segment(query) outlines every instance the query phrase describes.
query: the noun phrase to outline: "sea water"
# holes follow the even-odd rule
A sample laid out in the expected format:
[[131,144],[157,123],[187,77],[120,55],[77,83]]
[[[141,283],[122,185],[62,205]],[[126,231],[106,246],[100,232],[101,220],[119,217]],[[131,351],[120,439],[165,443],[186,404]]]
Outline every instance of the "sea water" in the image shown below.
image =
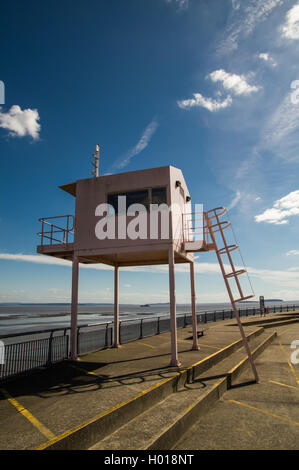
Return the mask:
[[[70,326],[71,310],[71,304],[11,304],[0,304],[0,336],[5,334],[60,328],[67,328]],[[78,326],[99,323],[103,323],[113,321],[113,312],[114,308],[113,304],[78,304]],[[121,321],[142,317],[149,318],[153,316],[169,316],[169,304],[155,304],[142,306],[138,305],[121,304],[119,307]],[[231,309],[231,303],[206,303],[197,305],[197,312],[203,313]],[[191,304],[179,304],[177,307],[177,315],[187,313],[191,313]],[[238,308],[259,308],[259,302],[238,303]],[[298,301],[291,301],[287,302],[267,302],[268,306],[275,305],[279,306],[287,305],[298,304]]]

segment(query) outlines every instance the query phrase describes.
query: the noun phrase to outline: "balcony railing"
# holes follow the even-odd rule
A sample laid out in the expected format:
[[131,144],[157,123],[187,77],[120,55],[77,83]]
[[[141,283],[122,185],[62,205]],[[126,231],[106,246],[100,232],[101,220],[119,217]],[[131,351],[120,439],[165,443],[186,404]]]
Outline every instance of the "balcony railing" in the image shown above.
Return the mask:
[[[186,242],[198,241],[202,241],[206,244],[212,244],[213,242],[209,231],[208,222],[209,219],[212,223],[214,228],[214,221],[213,219],[217,216],[214,214],[215,210],[218,217],[226,213],[226,208],[222,207],[217,208],[206,212],[192,212],[183,214],[182,222],[183,228],[183,241]],[[220,223],[224,225],[223,229],[228,227],[231,223],[224,221]],[[219,229],[213,231],[216,233]]]
[[[63,216],[59,216],[43,218],[38,219],[42,225],[41,230],[38,234],[41,238],[41,246],[47,245],[60,244],[64,244],[73,243],[74,239],[74,215],[65,215]],[[59,219],[59,223],[63,226],[56,225],[56,220]]]

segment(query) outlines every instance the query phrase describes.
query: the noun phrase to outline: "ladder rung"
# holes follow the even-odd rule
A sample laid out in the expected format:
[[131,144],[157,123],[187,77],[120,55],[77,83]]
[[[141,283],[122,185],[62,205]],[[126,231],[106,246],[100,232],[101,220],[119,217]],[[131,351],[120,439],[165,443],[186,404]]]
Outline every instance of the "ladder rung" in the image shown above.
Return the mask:
[[231,273],[225,275],[226,278],[235,277],[244,273],[246,273],[246,270],[244,269],[240,269],[242,270],[235,271]]
[[240,247],[236,244],[234,245],[232,245],[226,246],[222,248],[217,251],[218,254],[226,254],[230,252],[235,250],[236,249]]
[[254,297],[254,295],[251,295],[244,297],[234,300],[235,303],[249,299],[253,297]]

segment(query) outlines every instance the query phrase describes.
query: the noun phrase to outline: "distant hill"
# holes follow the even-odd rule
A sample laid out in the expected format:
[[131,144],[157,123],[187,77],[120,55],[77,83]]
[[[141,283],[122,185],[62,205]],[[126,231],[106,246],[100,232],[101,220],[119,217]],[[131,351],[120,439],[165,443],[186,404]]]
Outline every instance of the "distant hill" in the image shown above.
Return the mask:
[[[284,300],[280,299],[264,299],[264,302],[284,302]],[[243,301],[237,303],[259,303],[259,300],[256,300],[252,301]]]

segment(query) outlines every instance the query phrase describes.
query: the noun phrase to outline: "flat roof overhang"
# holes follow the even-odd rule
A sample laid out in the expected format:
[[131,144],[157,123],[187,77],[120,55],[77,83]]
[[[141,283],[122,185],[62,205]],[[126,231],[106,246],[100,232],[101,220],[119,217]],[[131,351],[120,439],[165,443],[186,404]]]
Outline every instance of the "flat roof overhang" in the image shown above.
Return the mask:
[[103,181],[112,179],[117,178],[119,178],[119,176],[126,177],[126,175],[133,174],[137,174],[135,175],[149,173],[154,170],[160,170],[168,168],[174,168],[177,170],[181,171],[181,170],[171,165],[167,165],[169,166],[156,167],[140,170],[135,170],[133,171],[114,174],[105,175],[94,178],[94,177],[82,179],[71,183],[59,186],[59,188],[76,197],[76,188],[77,182],[82,181],[95,180],[103,180]]

